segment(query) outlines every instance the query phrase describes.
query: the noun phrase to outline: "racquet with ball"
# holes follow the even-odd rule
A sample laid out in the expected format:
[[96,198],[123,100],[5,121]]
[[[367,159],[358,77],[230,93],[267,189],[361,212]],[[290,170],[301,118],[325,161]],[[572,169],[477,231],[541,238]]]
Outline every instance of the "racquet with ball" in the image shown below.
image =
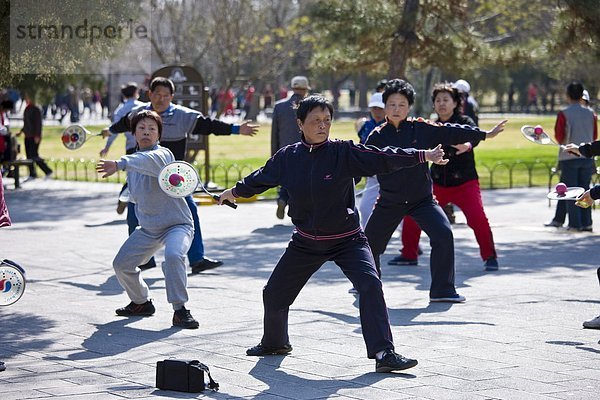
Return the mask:
[[521,127],[521,132],[525,138],[534,143],[542,145],[552,145],[559,146],[543,129],[540,125],[534,126],[525,125]]
[[92,137],[103,135],[101,133],[95,134],[91,132],[81,125],[77,124],[67,127],[63,132],[61,138],[63,144],[67,149],[72,150],[76,150],[80,148],[86,141]]
[[[197,171],[192,164],[182,161],[175,161],[163,167],[158,176],[159,184],[160,188],[169,196],[178,198],[185,197],[194,193],[204,192],[217,201],[221,200],[219,196],[211,193],[205,188],[201,180]],[[238,205],[227,200],[222,203],[235,209]]]
[[25,273],[24,269],[14,262],[6,259],[0,261],[0,306],[8,306],[18,301],[22,296],[25,290],[26,282]]
[[567,185],[561,182],[555,186],[555,190],[548,193],[547,198],[551,200],[575,200],[585,192],[585,189],[580,187],[567,187]]

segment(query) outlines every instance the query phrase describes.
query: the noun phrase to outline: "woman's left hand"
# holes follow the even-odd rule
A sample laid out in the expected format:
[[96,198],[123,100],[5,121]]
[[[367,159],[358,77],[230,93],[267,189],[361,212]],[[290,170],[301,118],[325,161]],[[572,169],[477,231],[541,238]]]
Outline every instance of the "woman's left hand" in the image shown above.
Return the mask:
[[101,178],[106,178],[116,173],[117,169],[117,161],[111,160],[106,160],[100,159],[96,165],[96,169],[98,173],[104,173]]
[[494,128],[486,132],[486,139],[491,139],[497,136],[500,132],[504,131],[507,120],[502,120],[501,122],[497,124]]

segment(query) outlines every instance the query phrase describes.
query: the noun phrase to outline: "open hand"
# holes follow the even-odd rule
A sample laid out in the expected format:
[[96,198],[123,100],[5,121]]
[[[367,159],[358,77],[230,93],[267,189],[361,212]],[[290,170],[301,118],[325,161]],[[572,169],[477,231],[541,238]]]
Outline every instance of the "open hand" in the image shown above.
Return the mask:
[[445,154],[441,144],[438,144],[435,149],[427,150],[425,152],[425,159],[434,163],[435,164],[442,165],[446,165],[449,161],[448,159],[444,159],[444,154]]
[[117,170],[117,161],[111,160],[106,160],[100,159],[102,160],[99,160],[96,166],[96,171],[99,173],[103,173],[102,178],[106,178],[114,174]]
[[254,136],[258,131],[258,129],[260,125],[256,124],[251,124],[252,120],[245,120],[240,126],[240,131],[239,131],[241,135]]
[[508,120],[503,120],[499,123],[493,128],[486,133],[486,139],[491,139],[497,136],[500,132],[504,131],[505,127],[506,124]]

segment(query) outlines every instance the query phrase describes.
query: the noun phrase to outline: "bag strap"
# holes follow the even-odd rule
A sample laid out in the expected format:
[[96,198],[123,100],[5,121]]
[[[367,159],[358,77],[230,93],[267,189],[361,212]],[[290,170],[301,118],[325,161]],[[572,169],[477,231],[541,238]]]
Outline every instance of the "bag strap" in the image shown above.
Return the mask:
[[217,391],[219,390],[219,384],[215,381],[213,379],[210,373],[208,366],[202,363],[197,360],[193,360],[191,364],[192,365],[196,368],[207,373],[209,380],[208,388],[212,390]]

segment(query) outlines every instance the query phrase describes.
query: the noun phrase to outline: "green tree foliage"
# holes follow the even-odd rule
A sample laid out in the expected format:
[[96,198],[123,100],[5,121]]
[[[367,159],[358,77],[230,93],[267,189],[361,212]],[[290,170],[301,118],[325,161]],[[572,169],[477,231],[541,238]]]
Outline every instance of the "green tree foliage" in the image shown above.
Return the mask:
[[[0,86],[18,86],[25,90],[31,91],[35,88],[52,88],[74,80],[74,75],[93,73],[98,64],[117,56],[128,37],[118,34],[108,39],[91,40],[91,25],[116,27],[111,33],[124,28],[127,23],[136,19],[140,12],[141,1],[105,0],[101,2],[83,2],[79,0],[43,1],[23,0],[1,0],[0,5],[0,16],[2,23],[0,30],[0,41],[5,44],[0,50]],[[75,40],[75,28],[85,25],[79,32],[80,36],[87,36],[86,40]],[[30,39],[21,47],[13,45],[20,36]]]
[[[349,72],[358,69],[385,75],[404,76],[408,69],[435,66],[462,69],[461,64],[475,60],[479,47],[479,42],[467,26],[468,10],[466,2],[457,0],[378,0],[366,2],[358,0],[333,0],[326,2],[316,2],[312,4],[309,14],[313,20],[315,29],[319,38],[312,64],[317,69]],[[408,50],[400,54],[401,59],[394,57],[394,45],[409,46]],[[401,68],[396,67],[395,63],[402,64]],[[405,12],[410,13],[407,20]]]

